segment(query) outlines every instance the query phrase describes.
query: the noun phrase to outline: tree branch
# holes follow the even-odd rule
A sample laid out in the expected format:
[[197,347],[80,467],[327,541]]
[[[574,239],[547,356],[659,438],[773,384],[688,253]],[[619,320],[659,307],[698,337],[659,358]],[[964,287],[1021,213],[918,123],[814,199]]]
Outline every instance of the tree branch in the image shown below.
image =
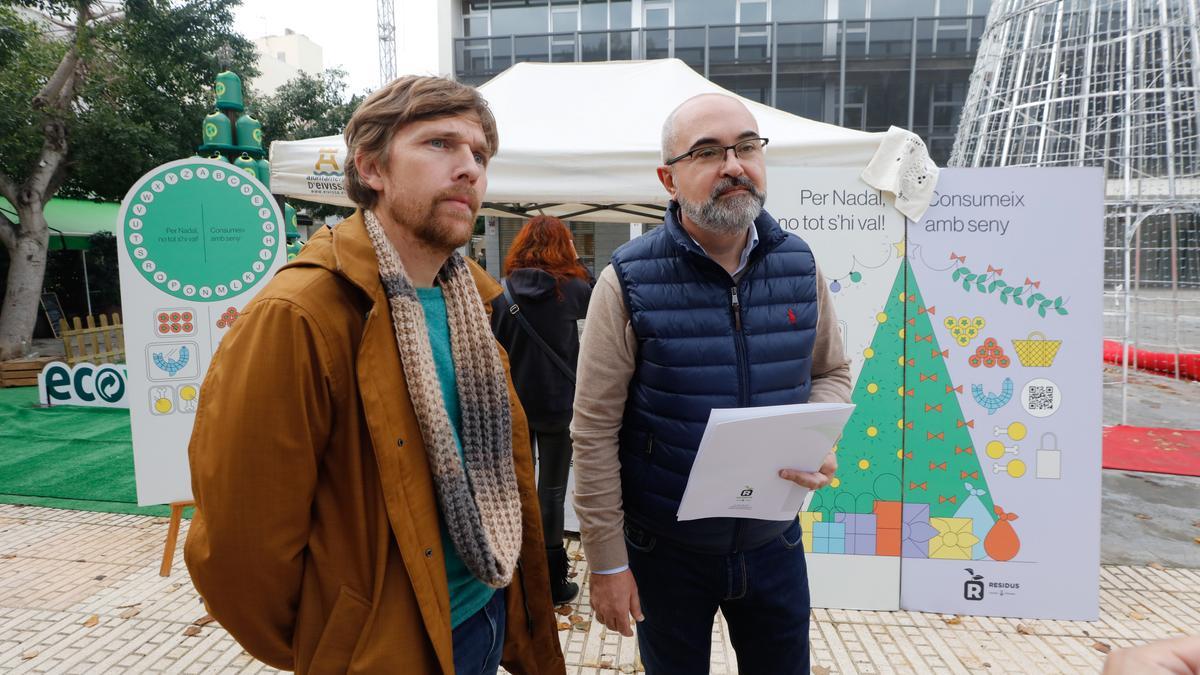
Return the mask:
[[61,100],[61,92],[68,82],[72,80],[72,76],[77,68],[79,57],[77,46],[72,46],[67,52],[51,77],[33,99],[33,109],[43,109],[50,100]]
[[8,216],[0,212],[0,242],[5,246],[8,251],[12,251],[15,247],[16,243],[16,235],[18,224],[7,217]]

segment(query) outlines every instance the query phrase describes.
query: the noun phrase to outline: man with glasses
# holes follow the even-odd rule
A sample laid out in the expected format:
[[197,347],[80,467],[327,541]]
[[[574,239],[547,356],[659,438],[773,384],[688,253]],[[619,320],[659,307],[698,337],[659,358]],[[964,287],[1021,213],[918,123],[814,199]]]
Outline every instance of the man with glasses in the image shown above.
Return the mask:
[[[686,100],[665,120],[662,138],[663,163],[656,171],[671,200],[663,226],[617,249],[594,290],[583,335],[572,427],[575,455],[575,507],[591,569],[591,602],[598,620],[611,629],[632,636],[630,616],[637,620],[641,657],[648,673],[707,673],[713,620],[718,607],[724,613],[742,673],[808,673],[809,591],[799,523],[730,518],[678,521],[675,516],[711,409],[816,402],[849,402],[851,392],[849,371],[828,289],[807,243],[783,230],[763,208],[766,196],[765,146],[752,113],[735,98],[709,93]],[[831,452],[818,472],[782,470],[779,477],[816,490],[831,482],[837,463]]]

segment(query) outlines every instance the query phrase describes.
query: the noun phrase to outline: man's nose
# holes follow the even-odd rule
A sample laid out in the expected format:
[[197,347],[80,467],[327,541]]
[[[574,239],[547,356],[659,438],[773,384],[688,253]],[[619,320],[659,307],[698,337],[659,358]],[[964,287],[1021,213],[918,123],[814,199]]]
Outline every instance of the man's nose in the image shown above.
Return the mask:
[[737,177],[745,174],[744,169],[733,148],[726,148],[722,162],[720,174],[723,176]]
[[483,174],[485,170],[483,166],[475,160],[475,151],[466,145],[462,145],[460,151],[455,153],[456,166],[455,167],[455,180],[467,180],[472,183],[476,182]]

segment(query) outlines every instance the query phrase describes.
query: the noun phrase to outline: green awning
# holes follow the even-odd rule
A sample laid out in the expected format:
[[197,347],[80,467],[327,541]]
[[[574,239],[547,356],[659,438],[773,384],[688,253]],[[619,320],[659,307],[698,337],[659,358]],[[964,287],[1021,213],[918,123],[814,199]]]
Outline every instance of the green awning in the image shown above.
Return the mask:
[[[44,212],[50,231],[49,250],[69,249],[74,250],[85,250],[89,248],[88,239],[91,235],[101,232],[115,232],[120,203],[99,203],[82,200],[60,199],[51,199],[47,204]],[[0,196],[0,212],[12,221],[18,221],[15,206]]]

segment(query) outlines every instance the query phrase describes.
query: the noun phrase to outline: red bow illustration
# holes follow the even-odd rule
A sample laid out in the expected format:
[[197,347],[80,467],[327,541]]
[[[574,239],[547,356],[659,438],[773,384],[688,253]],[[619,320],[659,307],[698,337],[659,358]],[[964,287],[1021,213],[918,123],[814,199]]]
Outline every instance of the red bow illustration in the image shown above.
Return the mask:
[[1025,279],[1025,285],[1032,286],[1035,288],[1040,288],[1040,281],[1034,281],[1027,277]]
[[915,358],[911,359],[907,359],[907,365],[910,367],[915,367]]
[[943,471],[947,469],[947,464],[948,463],[944,462],[939,465],[934,462],[930,462],[929,467],[930,470],[939,469],[943,470]]
[[[913,423],[911,422],[907,422],[906,424],[905,422],[905,427],[910,430],[914,429],[913,428]],[[911,391],[909,395],[913,395],[911,393]]]
[[949,386],[951,385],[946,385],[946,393],[951,393],[953,390],[961,394],[963,393],[963,387],[964,386],[960,385],[956,387]]
[[991,274],[993,272],[998,275],[1003,275],[1003,268],[995,268],[989,264],[987,267],[987,272]]
[[955,454],[973,454],[973,446],[968,446],[964,448],[956,446],[955,449]]
[[944,440],[944,432],[940,432],[936,434],[931,433],[927,431],[927,440],[931,440],[935,438],[940,440]]
[[959,256],[952,252],[951,251],[950,256],[950,260],[956,260],[964,265],[966,261],[966,256]]
[[938,412],[942,412],[942,404],[937,404],[931,407],[929,404],[925,404],[925,412],[929,412],[930,410],[934,410]]
[[963,479],[970,477],[978,479],[979,475],[977,471],[972,472],[960,471],[960,478]]
[[933,306],[927,308],[921,307],[918,308],[918,315],[920,314],[927,313],[932,315],[936,315],[936,308]]
[[914,342],[926,341],[932,343],[932,334],[930,334],[925,336],[921,336],[917,333],[914,337]]
[[957,500],[956,496],[947,497],[939,495],[939,503],[949,502],[953,504],[957,504]]
[[927,482],[917,483],[910,481],[910,490],[920,489],[927,490]]
[[937,382],[937,375],[935,374],[931,375],[921,374],[919,376],[919,381],[923,382],[927,380]]
[[909,389],[905,391],[905,395],[910,397],[915,395],[915,390],[911,389]]
[[974,420],[967,421],[957,420],[957,428],[968,427],[974,429]]
[[999,506],[994,506],[995,513],[999,516],[999,520],[1004,521],[1012,521],[1018,519],[1017,515],[1013,513],[1007,513]]
[[938,357],[939,355],[943,358],[949,358],[949,348],[940,352],[936,350],[932,350],[931,357]]
[[907,320],[908,325],[913,326],[915,326],[915,318],[913,318]]
[[912,460],[913,456],[911,452],[909,452],[903,454],[903,458]]

